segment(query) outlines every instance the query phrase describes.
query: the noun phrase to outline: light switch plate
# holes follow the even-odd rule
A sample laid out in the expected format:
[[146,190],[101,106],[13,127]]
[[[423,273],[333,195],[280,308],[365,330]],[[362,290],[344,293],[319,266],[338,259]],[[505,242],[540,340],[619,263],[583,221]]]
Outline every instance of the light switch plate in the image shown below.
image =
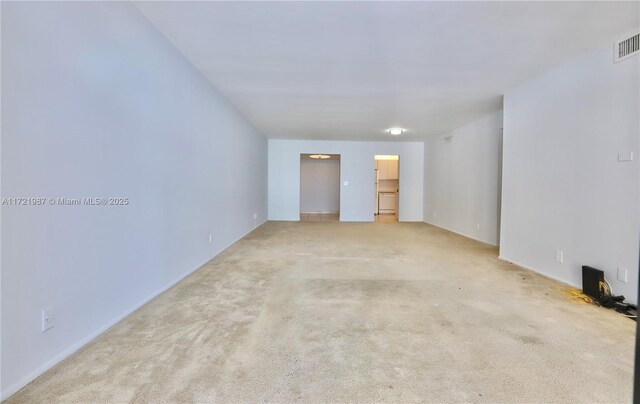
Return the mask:
[[626,284],[628,277],[628,270],[625,268],[619,267],[617,271],[617,280],[621,282],[625,282]]
[[51,328],[55,326],[55,309],[54,307],[50,307],[43,310],[42,311],[42,320],[41,331],[44,332]]
[[556,250],[556,259],[555,257],[556,262],[561,263],[563,263],[564,259],[564,254],[562,250]]
[[618,162],[628,162],[633,161],[634,157],[634,153],[632,152],[628,152],[630,153],[618,153]]

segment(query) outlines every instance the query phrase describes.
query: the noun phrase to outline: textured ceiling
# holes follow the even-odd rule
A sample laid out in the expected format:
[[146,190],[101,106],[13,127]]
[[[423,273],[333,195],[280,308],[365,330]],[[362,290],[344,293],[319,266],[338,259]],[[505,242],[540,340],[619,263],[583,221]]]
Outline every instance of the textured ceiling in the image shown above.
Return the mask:
[[[613,42],[616,38],[640,25],[638,2],[173,2],[145,2],[135,3],[147,18],[261,131],[270,138],[369,140],[414,140],[453,129],[501,108],[503,92],[514,86],[599,45]],[[383,130],[392,126],[406,127],[408,132],[399,138],[388,135]]]

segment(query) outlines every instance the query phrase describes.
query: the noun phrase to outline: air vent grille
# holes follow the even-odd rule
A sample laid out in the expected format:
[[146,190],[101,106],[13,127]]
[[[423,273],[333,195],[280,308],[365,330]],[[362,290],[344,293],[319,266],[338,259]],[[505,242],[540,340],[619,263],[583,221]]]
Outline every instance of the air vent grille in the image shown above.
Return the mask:
[[640,53],[640,32],[633,34],[627,36],[623,39],[615,43],[614,52],[614,61],[616,63],[634,55]]
[[442,143],[448,144],[446,143],[451,143],[453,135],[452,137],[451,135],[449,136],[443,137],[442,139]]

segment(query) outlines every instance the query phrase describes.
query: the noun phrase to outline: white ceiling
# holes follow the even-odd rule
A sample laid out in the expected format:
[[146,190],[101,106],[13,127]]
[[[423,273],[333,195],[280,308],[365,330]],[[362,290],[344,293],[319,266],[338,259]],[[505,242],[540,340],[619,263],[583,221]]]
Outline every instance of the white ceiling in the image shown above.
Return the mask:
[[181,2],[135,2],[148,19],[261,131],[270,138],[369,140],[398,140],[383,131],[396,125],[409,129],[400,140],[414,140],[453,129],[501,108],[503,92],[508,89],[597,46],[615,39],[640,25],[638,2]]

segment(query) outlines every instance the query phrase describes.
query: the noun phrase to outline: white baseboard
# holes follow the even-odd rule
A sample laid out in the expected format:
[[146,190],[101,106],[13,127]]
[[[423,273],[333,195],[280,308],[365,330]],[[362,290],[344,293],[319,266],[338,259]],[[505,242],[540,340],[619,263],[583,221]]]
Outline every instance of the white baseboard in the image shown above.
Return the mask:
[[339,211],[301,211],[300,214],[339,214]]
[[430,225],[455,233],[464,237],[468,238],[496,247],[498,246],[498,244],[485,240],[466,234],[449,228],[441,225],[430,222],[425,220],[424,222]]
[[502,256],[498,256],[498,259],[505,262],[515,265],[527,270],[534,272],[543,276],[565,284],[574,287],[582,289],[582,285],[577,285],[570,281],[558,277],[545,272],[534,268],[509,259]]
[[0,401],[4,401],[44,373],[86,345],[112,327],[158,296],[166,291],[200,268],[228,248],[249,234],[267,221],[263,221],[235,240],[225,246],[209,258],[196,267],[191,269],[165,285],[158,290],[142,300],[132,308],[117,316],[98,329],[83,338],[32,371],[18,381],[7,387],[3,387],[0,393]]

